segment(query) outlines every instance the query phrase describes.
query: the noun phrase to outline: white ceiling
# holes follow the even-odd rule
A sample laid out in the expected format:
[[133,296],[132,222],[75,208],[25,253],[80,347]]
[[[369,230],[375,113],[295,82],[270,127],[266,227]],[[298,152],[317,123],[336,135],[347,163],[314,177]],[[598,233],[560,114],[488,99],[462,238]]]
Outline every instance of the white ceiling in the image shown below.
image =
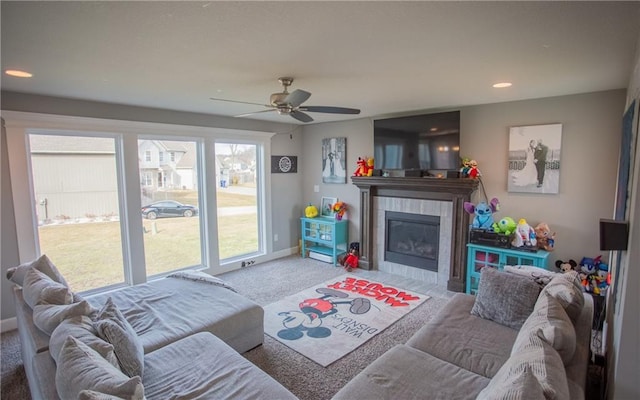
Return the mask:
[[[212,101],[211,97],[267,104],[270,93],[282,91],[277,79],[283,75],[296,78],[290,89],[305,89],[313,94],[305,104],[361,108],[360,116],[311,113],[316,122],[322,122],[420,111],[624,88],[629,82],[640,26],[640,2],[214,2],[42,2],[1,2],[1,70],[12,68],[28,70],[35,75],[28,80],[2,75],[2,90],[230,116],[264,109],[258,106]],[[271,112],[254,115],[250,118],[282,122],[299,123],[292,118]],[[514,82],[510,89],[493,89],[491,84],[503,81]]]

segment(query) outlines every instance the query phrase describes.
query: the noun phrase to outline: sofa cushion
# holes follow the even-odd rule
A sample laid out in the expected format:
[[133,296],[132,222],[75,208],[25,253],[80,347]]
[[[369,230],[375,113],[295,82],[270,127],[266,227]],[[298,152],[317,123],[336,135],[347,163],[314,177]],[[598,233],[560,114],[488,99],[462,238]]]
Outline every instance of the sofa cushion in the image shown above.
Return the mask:
[[531,313],[540,292],[540,286],[529,278],[514,274],[499,271],[493,268],[482,268],[481,277],[475,302],[471,311],[473,315],[496,322],[514,329],[519,329]]
[[558,274],[544,287],[543,291],[548,293],[557,300],[565,310],[571,321],[575,323],[583,308],[584,304],[584,297],[577,271],[570,271],[562,274]]
[[537,400],[544,399],[544,393],[541,385],[533,373],[530,365],[525,364],[523,369],[517,373],[510,374],[507,369],[502,370],[494,377],[486,388],[481,391],[476,400],[514,399],[512,400]]
[[513,346],[512,355],[515,350],[521,348],[531,334],[537,334],[557,351],[566,366],[571,360],[574,354],[576,347],[576,335],[574,327],[568,316],[558,301],[546,292],[541,293],[532,313],[527,319],[523,325]]
[[37,259],[20,265],[16,267],[9,268],[7,271],[7,278],[20,286],[23,286],[25,275],[31,269],[36,269],[50,277],[51,279],[68,287],[68,283],[56,267],[47,256],[44,254]]
[[92,320],[86,316],[76,316],[63,321],[53,330],[49,343],[49,349],[51,356],[57,363],[59,353],[68,336],[72,336],[91,348],[98,353],[113,365],[119,369],[119,364],[114,352],[114,346],[97,336],[97,332],[93,326]]
[[396,345],[376,360],[357,375],[334,396],[332,400],[375,399],[423,399],[444,400],[455,399],[459,400],[470,399],[475,399],[479,393],[489,382],[488,378],[478,375],[419,350],[405,345]]
[[51,335],[55,328],[64,320],[71,317],[86,315],[90,315],[93,309],[86,300],[82,302],[62,305],[42,304],[34,306],[33,315],[34,322],[39,329],[50,335]]
[[[207,331],[189,336],[145,355],[144,382],[146,399],[151,400],[164,400],[168,398],[195,399],[276,399],[280,400],[297,399],[287,389],[234,350],[220,339]],[[180,394],[174,396],[168,394]]]
[[81,390],[93,390],[103,393],[129,399],[144,399],[144,389],[142,385],[142,379],[138,376],[130,378],[117,369],[92,349],[70,335],[66,340],[59,354],[59,360],[56,370],[56,388],[61,399],[77,399]]
[[561,358],[557,351],[553,348],[537,334],[534,333],[527,336],[527,340],[522,340],[514,345],[512,355],[501,368],[486,389],[490,393],[497,387],[501,387],[505,381],[514,381],[516,377],[522,375],[526,366],[529,366],[533,374],[541,385],[545,399],[569,399],[569,389],[565,369]]
[[108,394],[106,394],[91,390],[84,390],[79,393],[79,395],[78,400],[125,400],[120,397],[115,396]]
[[457,292],[435,316],[409,339],[406,344],[417,349],[428,353],[438,358],[485,377],[492,378],[510,356],[511,348],[519,331],[470,314],[476,296]]
[[99,336],[113,345],[115,353],[121,368],[124,373],[131,377],[136,376],[143,376],[144,364],[144,350],[134,330],[124,317],[111,298],[108,298],[105,304],[96,317],[95,326]]
[[73,300],[72,294],[66,286],[53,280],[43,273],[35,269],[31,268],[27,272],[24,279],[23,290],[23,296],[26,303],[32,308],[41,303],[52,304],[70,304]]

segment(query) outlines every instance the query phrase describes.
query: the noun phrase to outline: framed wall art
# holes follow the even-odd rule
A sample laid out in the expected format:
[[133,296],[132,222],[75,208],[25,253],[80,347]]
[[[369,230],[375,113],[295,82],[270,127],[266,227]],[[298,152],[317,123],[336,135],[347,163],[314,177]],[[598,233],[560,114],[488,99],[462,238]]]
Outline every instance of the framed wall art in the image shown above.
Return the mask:
[[343,138],[326,138],[322,140],[322,183],[333,183],[346,184],[346,173],[345,169],[346,159],[346,138],[342,137]]
[[271,155],[271,173],[297,173],[297,156],[277,156]]
[[322,197],[321,201],[320,214],[321,216],[326,217],[331,217],[333,214],[332,209],[332,205],[336,203],[337,202],[337,198],[331,197]]
[[562,124],[550,124],[546,125],[520,126],[510,127],[509,138],[508,192],[513,192],[547,194],[558,194],[559,187]]

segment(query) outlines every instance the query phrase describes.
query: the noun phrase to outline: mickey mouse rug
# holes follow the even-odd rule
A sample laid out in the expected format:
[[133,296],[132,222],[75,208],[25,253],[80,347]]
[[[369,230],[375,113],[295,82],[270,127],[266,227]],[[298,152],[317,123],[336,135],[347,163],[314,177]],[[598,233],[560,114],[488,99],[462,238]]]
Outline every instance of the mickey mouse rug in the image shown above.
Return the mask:
[[308,358],[325,367],[354,350],[416,308],[430,297],[379,282],[363,279],[346,274],[307,289],[264,307],[265,314],[264,319],[265,333]]

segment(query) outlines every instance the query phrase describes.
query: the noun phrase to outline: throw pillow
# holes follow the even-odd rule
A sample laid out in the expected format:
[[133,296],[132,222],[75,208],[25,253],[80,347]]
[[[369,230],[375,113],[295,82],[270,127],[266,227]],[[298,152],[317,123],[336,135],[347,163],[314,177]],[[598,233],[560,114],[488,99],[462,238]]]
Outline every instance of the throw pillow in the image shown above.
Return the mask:
[[94,391],[90,390],[82,390],[79,395],[78,400],[125,400],[123,399],[115,396]]
[[47,256],[44,254],[37,259],[20,265],[16,267],[10,268],[7,271],[7,278],[20,286],[23,286],[24,279],[28,271],[33,268],[42,272],[51,278],[51,279],[68,287],[69,286],[65,279],[56,267]]
[[144,352],[143,347],[134,330],[113,301],[110,296],[103,307],[98,313],[95,323],[95,327],[99,336],[113,345],[115,353],[121,368],[124,373],[131,377],[136,376],[143,376],[144,360]]
[[32,268],[25,274],[23,289],[23,296],[26,303],[32,308],[41,303],[52,304],[70,304],[73,298],[71,293],[67,287],[60,283],[54,281],[49,277],[38,270]]
[[120,369],[118,361],[115,355],[113,345],[98,337],[97,332],[93,326],[92,320],[86,316],[76,316],[63,321],[55,328],[50,337],[49,348],[50,353],[55,362],[58,363],[59,355],[61,349],[68,336],[72,336],[97,352],[116,368]]
[[36,305],[33,310],[33,316],[34,324],[41,330],[49,335],[51,335],[55,328],[64,320],[71,317],[88,315],[92,312],[92,308],[86,300],[79,303],[74,303],[67,305],[56,305],[44,304]]
[[478,395],[475,400],[494,400],[498,399],[529,400],[539,400],[545,398],[543,389],[529,365],[525,364],[523,369],[517,373],[511,373],[511,370],[507,368],[501,368],[488,384]]
[[527,319],[519,332],[512,349],[512,355],[528,341],[528,336],[535,333],[558,352],[565,366],[572,360],[576,347],[576,335],[574,326],[566,313],[558,301],[547,293],[543,291],[540,295],[532,313]]
[[544,288],[543,292],[549,293],[553,297],[560,303],[573,323],[576,322],[584,306],[584,297],[577,271],[571,271],[566,273],[556,275]]
[[516,274],[525,276],[535,281],[541,286],[548,284],[551,279],[556,275],[556,273],[545,269],[529,265],[506,265],[503,267],[503,271]]
[[514,274],[499,271],[493,268],[487,267],[482,269],[477,295],[471,313],[479,317],[497,322],[502,325],[519,330],[527,318],[531,313],[540,292],[540,286],[529,278]]
[[55,380],[57,392],[61,399],[77,399],[82,390],[92,390],[128,399],[144,399],[144,390],[141,377],[137,376],[132,378],[128,377],[89,347],[72,336],[68,336],[64,343],[59,355],[59,360],[56,370]]

